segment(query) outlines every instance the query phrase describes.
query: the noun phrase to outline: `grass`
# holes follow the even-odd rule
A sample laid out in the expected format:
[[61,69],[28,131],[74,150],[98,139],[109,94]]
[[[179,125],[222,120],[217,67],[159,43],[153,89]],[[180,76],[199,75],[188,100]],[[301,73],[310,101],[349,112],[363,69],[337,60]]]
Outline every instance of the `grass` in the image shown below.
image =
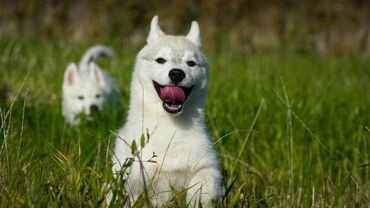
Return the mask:
[[[211,68],[206,114],[208,126],[221,160],[226,194],[217,206],[226,207],[368,207],[370,203],[369,157],[370,153],[370,59],[362,57],[333,57],[321,58],[312,54],[301,54],[280,51],[249,54],[228,49],[217,52],[205,49]],[[112,178],[110,155],[116,132],[125,120],[128,105],[129,82],[138,48],[130,47],[118,42],[102,42],[112,47],[117,54],[118,59],[111,61],[99,60],[99,64],[110,71],[116,78],[123,94],[124,112],[93,123],[86,123],[76,128],[65,125],[61,113],[61,88],[63,72],[70,61],[78,62],[81,56],[92,43],[71,43],[65,40],[23,40],[1,39],[0,44],[0,107],[0,207],[78,207],[93,207],[104,206],[104,197],[106,193],[106,183],[121,185]],[[118,185],[116,193],[123,203],[127,196]],[[174,195],[174,204],[181,207],[181,197]],[[142,206],[144,199],[135,206]]]

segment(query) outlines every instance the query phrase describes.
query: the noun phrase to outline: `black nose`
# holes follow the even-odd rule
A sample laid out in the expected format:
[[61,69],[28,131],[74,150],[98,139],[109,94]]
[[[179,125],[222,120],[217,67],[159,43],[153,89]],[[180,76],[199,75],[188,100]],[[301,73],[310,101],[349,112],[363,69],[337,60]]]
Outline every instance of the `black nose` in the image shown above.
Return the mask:
[[184,71],[183,71],[179,69],[175,68],[171,70],[170,70],[169,74],[169,78],[175,83],[177,83],[181,81],[185,78],[185,75]]
[[97,105],[91,105],[90,107],[90,111],[91,113],[95,113],[98,112],[99,109]]

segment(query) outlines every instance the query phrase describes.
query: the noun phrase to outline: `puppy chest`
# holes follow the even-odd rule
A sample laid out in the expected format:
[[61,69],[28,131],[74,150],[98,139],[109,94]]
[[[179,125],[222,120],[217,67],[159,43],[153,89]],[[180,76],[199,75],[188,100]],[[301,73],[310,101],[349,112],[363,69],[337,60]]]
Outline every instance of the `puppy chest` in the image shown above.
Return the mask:
[[173,141],[168,144],[163,144],[161,145],[157,143],[153,145],[149,145],[144,147],[143,151],[145,152],[146,157],[150,157],[156,155],[154,159],[157,163],[157,165],[161,167],[164,171],[169,172],[173,172],[180,173],[185,171],[192,170],[204,162],[207,158],[207,153],[202,145],[198,143],[193,143],[181,141]]

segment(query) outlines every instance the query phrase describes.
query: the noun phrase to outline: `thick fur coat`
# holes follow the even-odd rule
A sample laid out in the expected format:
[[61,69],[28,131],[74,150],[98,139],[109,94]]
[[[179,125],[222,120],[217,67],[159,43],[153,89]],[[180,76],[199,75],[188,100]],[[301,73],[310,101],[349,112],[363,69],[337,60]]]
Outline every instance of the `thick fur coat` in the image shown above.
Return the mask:
[[[118,173],[129,157],[134,159],[127,175],[126,189],[130,194],[132,203],[146,189],[153,205],[158,206],[170,200],[172,192],[170,187],[180,190],[186,190],[186,201],[192,206],[198,206],[200,202],[203,207],[212,207],[212,199],[219,199],[222,193],[221,184],[221,174],[219,168],[219,160],[215,151],[204,121],[204,112],[207,90],[207,85],[209,74],[209,68],[207,60],[200,50],[201,43],[198,23],[193,20],[189,34],[185,36],[177,36],[167,35],[160,29],[157,15],[152,19],[150,33],[147,39],[147,44],[138,54],[134,71],[132,77],[131,85],[130,104],[127,121],[118,133],[113,158],[113,172]],[[131,146],[134,142],[139,145],[143,135],[147,144],[142,148],[138,146],[138,154],[132,155]]]

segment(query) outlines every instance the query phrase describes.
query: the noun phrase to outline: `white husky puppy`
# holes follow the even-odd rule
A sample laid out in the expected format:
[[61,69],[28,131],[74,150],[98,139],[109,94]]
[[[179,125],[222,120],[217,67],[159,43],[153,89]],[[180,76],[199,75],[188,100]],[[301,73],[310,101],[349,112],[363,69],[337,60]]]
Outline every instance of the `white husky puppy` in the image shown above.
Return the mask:
[[103,110],[103,109],[107,103],[111,107],[116,107],[120,108],[121,104],[121,97],[120,92],[113,77],[105,71],[98,67],[94,61],[100,56],[104,56],[112,59],[115,55],[106,47],[97,45],[91,48],[85,53],[79,65],[79,71],[75,63],[70,63],[65,72],[63,84],[63,92],[62,111],[67,123],[74,125],[81,123],[80,122],[79,114],[85,114],[89,120],[94,112]]
[[[130,104],[127,122],[120,130],[116,142],[113,158],[113,172],[118,173],[129,157],[135,159],[127,174],[126,188],[132,198],[131,203],[145,190],[155,207],[170,200],[172,195],[171,188],[179,190],[186,190],[186,201],[192,206],[198,206],[201,202],[203,207],[212,207],[211,200],[219,198],[222,193],[221,184],[221,174],[219,168],[219,161],[204,122],[204,110],[207,91],[207,85],[209,70],[207,59],[200,51],[200,33],[198,23],[193,20],[189,34],[185,36],[177,36],[167,35],[160,29],[157,16],[152,18],[150,33],[147,39],[147,44],[138,54],[131,84]],[[134,140],[137,145],[139,153],[132,155],[130,147]],[[142,135],[144,135],[147,143],[141,149],[139,144],[142,144]]]

